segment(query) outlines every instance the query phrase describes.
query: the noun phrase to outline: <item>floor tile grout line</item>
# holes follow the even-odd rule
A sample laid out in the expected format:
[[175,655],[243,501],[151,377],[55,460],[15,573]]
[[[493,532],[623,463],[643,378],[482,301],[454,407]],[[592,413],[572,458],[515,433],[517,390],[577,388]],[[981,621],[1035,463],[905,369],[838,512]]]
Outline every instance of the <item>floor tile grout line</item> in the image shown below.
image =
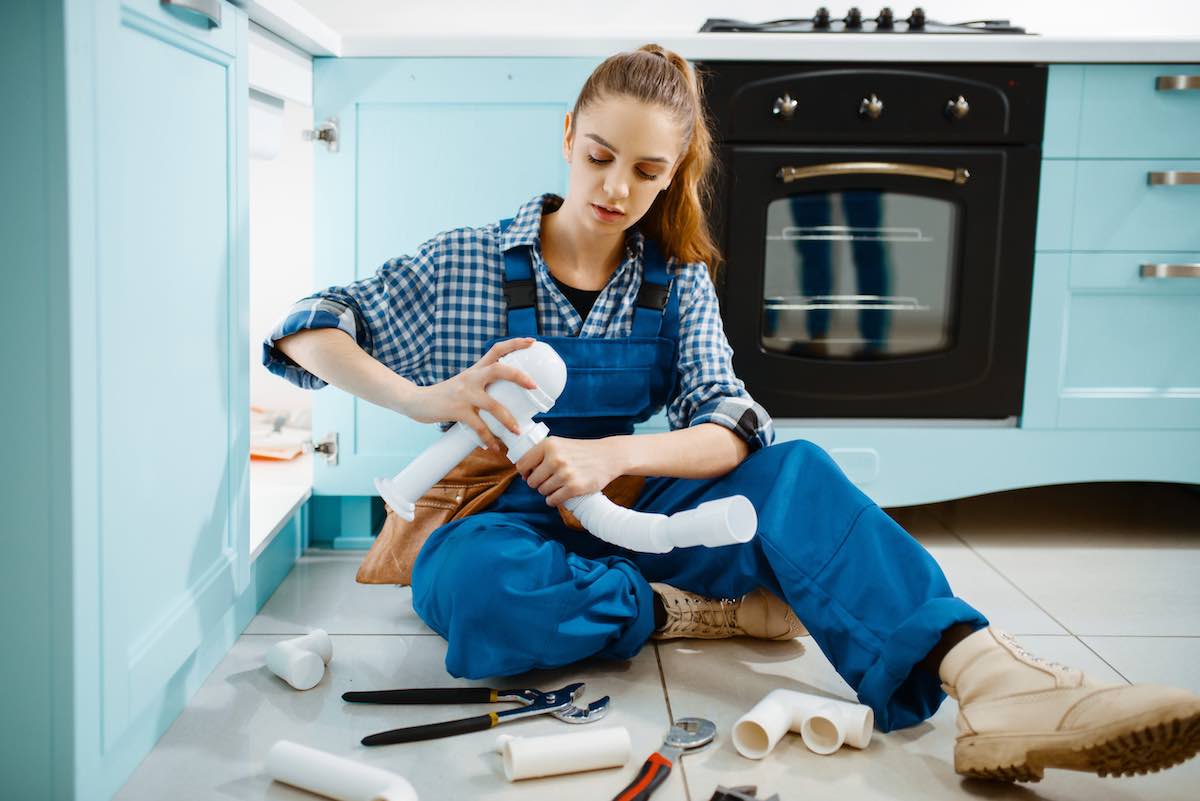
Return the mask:
[[929,510],[929,516],[948,533],[960,542],[1022,595],[1057,624],[1082,646],[1090,652],[1128,684],[1134,683],[1094,649],[1085,642],[1052,614],[1036,601],[1009,577],[1001,571],[979,552],[956,531],[949,526],[941,517]]
[[1065,624],[1047,610],[1009,577],[980,553],[956,531],[947,524],[938,516],[930,512],[930,517],[950,535],[959,541],[973,554],[1031,603],[1072,637],[1077,636]]
[[1133,682],[1099,653],[1080,637],[1076,635],[1076,639],[1086,648],[1125,681],[1129,684],[1133,685]]
[[[653,647],[668,714],[667,726],[668,730],[673,726],[674,717],[669,694],[665,677],[665,672],[658,643],[656,642],[650,642]],[[690,789],[685,769],[681,758],[677,760],[680,774],[684,784],[685,797],[686,801],[691,801]]]

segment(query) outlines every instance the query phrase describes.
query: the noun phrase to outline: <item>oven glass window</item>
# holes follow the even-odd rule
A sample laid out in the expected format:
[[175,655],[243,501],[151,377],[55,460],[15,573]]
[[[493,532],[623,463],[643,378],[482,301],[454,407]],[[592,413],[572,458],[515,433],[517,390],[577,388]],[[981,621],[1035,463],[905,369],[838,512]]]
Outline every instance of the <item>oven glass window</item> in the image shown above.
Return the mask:
[[959,208],[954,202],[931,197],[878,190],[851,190],[798,194],[773,201],[768,207],[762,343],[765,350],[811,358],[852,359],[882,359],[943,351],[952,347],[955,261]]

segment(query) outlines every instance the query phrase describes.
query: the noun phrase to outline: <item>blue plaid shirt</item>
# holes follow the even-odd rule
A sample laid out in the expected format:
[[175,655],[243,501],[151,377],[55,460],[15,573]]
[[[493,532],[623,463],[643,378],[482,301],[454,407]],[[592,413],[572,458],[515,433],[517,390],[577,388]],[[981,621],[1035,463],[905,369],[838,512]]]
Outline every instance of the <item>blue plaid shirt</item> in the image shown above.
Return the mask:
[[[353,338],[364,351],[421,387],[444,381],[473,365],[483,356],[487,340],[506,336],[507,321],[503,293],[505,249],[532,244],[540,331],[547,336],[626,337],[631,333],[634,307],[642,277],[642,235],[633,227],[627,232],[625,257],[597,299],[585,322],[555,284],[540,253],[541,214],[554,210],[563,202],[557,195],[536,196],[521,207],[509,229],[501,236],[498,224],[447,231],[422,244],[414,255],[391,258],[372,276],[343,287],[331,287],[297,302],[264,341],[263,362],[270,371],[303,388],[319,389],[326,383],[288,358],[273,345],[279,339],[308,328],[338,328]],[[730,429],[747,441],[752,451],[771,444],[776,436],[768,413],[752,399],[731,368],[732,351],[724,334],[714,287],[703,262],[680,264],[671,259],[667,269],[679,291],[680,331],[677,394],[668,401],[667,416],[671,430],[712,422]]]

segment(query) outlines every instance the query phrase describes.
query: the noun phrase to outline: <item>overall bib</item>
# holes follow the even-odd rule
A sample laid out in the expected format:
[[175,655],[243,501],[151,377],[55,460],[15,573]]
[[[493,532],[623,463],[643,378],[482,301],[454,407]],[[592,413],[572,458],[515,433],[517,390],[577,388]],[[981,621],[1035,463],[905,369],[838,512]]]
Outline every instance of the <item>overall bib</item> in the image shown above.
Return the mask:
[[[543,496],[518,477],[487,510],[442,525],[429,536],[414,565],[412,582],[414,611],[449,642],[445,665],[451,675],[476,679],[558,667],[590,657],[623,660],[634,657],[653,633],[652,580],[710,597],[738,598],[762,586],[788,602],[838,672],[875,713],[876,727],[883,731],[914,725],[932,715],[945,697],[937,677],[914,667],[935,646],[943,630],[959,622],[983,629],[988,620],[952,593],[942,571],[927,551],[850,482],[822,449],[806,441],[789,441],[758,450],[725,476],[713,479],[649,478],[633,509],[666,515],[695,507],[705,501],[742,493],[758,511],[758,535],[749,542],[716,548],[690,547],[659,555],[628,551],[568,526]],[[556,349],[568,367],[565,390],[543,420],[556,437],[589,438],[628,434],[669,400],[674,389],[679,320],[678,299],[657,246],[646,239],[642,283],[630,338],[538,337]],[[536,336],[536,298],[529,247],[516,246],[505,253],[508,337]]]

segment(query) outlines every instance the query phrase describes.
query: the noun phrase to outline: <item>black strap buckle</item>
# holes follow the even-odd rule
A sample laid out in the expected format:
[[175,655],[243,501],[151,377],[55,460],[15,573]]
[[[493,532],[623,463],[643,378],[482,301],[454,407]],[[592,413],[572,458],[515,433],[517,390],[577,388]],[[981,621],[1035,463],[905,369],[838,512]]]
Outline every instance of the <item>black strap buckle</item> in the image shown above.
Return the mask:
[[639,290],[636,305],[642,307],[653,309],[661,311],[666,307],[669,291],[669,287],[656,285],[643,282]]
[[536,306],[536,284],[532,278],[505,282],[503,289],[507,309],[512,310]]

